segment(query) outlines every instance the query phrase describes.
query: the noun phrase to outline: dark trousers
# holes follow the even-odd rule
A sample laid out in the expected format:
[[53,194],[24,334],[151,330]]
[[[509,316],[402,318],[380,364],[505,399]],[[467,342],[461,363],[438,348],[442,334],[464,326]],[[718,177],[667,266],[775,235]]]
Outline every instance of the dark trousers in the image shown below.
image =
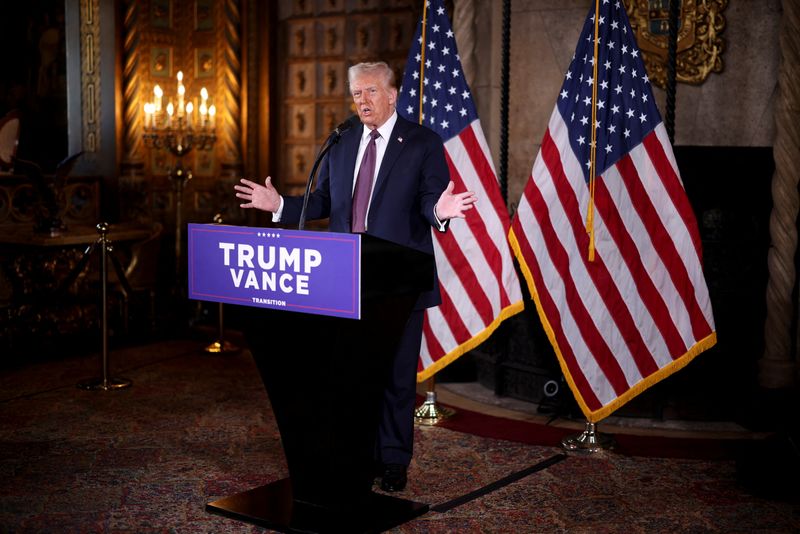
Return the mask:
[[391,372],[384,394],[382,418],[378,430],[378,448],[379,460],[385,464],[396,464],[409,465],[413,452],[414,422],[414,412],[416,401],[416,377],[422,334],[422,329],[425,309],[413,311],[405,327],[401,341],[393,361]]

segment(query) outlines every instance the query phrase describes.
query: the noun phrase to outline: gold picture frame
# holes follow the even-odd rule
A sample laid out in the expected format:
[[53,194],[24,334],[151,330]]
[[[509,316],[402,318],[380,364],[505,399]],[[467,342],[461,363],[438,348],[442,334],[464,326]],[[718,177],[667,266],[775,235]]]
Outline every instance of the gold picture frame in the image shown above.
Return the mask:
[[[723,70],[722,56],[725,49],[725,41],[721,35],[726,27],[726,23],[723,13],[729,0],[678,0],[681,4],[680,8],[676,65],[676,81],[696,85],[702,84],[712,72],[719,73]],[[666,87],[667,74],[669,25],[668,24],[670,0],[625,0],[626,10],[651,82],[662,89]]]

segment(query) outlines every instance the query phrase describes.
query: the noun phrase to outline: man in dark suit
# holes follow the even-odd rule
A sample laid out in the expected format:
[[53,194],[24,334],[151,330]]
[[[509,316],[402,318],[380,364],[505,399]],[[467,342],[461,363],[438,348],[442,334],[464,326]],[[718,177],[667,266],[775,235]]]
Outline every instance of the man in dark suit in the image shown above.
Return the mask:
[[[340,140],[330,151],[320,170],[318,186],[310,196],[307,208],[307,219],[329,218],[329,230],[340,232],[362,232],[433,255],[431,227],[444,232],[451,218],[462,218],[477,200],[473,191],[453,194],[454,184],[450,179],[441,138],[429,129],[399,117],[395,110],[397,95],[393,72],[385,62],[355,64],[348,71],[350,89],[362,126],[345,130]],[[383,415],[378,434],[376,457],[383,466],[381,488],[387,491],[400,491],[406,487],[407,470],[412,454],[416,372],[422,333],[424,309],[440,304],[438,281],[432,290],[421,295],[406,325],[402,339],[393,361],[392,376],[384,392]],[[256,208],[273,213],[273,222],[291,223],[299,222],[303,197],[281,197],[267,176],[264,185],[244,179],[235,188],[244,208]]]

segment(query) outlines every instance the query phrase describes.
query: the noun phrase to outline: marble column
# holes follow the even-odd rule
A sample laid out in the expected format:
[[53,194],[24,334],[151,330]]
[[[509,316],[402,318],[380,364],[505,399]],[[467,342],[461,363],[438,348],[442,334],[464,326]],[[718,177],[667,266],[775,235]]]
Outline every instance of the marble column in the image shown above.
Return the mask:
[[794,261],[797,245],[797,218],[800,201],[798,186],[800,179],[800,85],[796,84],[800,76],[800,0],[782,0],[783,16],[779,38],[781,57],[778,75],[778,90],[774,109],[775,135],[773,146],[775,169],[772,184],[773,209],[770,219],[771,248],[768,253],[769,278],[766,295],[767,303],[767,317],[765,325],[765,351],[759,363],[759,385],[768,388],[785,388],[794,385],[797,380],[797,362],[792,350],[791,336],[794,307],[791,297],[796,277],[796,267]]

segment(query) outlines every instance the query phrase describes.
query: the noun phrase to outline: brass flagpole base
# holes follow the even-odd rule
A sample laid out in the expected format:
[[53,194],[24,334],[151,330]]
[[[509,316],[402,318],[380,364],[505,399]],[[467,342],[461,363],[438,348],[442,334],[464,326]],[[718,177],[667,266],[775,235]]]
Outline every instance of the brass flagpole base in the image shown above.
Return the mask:
[[121,378],[109,378],[107,379],[97,378],[77,382],[77,387],[80,389],[95,391],[102,390],[106,391],[122,389],[132,386],[132,380]]
[[615,446],[613,437],[606,434],[601,434],[596,431],[596,423],[587,421],[585,429],[581,434],[567,437],[562,440],[562,448],[568,451],[592,454],[611,449]]
[[426,399],[424,403],[416,409],[414,418],[416,423],[422,425],[435,425],[440,421],[453,415],[455,411],[437,404],[435,391],[426,391]]
[[221,340],[217,340],[210,344],[204,348],[204,352],[209,353],[220,353],[225,354],[234,353],[242,350],[236,345],[227,341]]

